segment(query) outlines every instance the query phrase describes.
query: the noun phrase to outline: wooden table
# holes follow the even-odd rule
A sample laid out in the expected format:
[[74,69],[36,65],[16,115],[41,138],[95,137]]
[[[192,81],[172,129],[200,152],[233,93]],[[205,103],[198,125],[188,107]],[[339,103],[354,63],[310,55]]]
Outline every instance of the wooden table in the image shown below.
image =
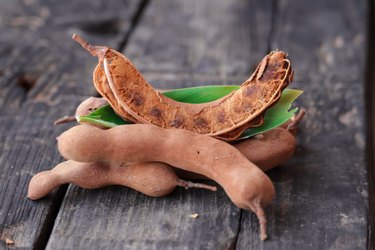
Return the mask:
[[[373,222],[374,195],[374,179],[372,149],[373,144],[371,126],[374,113],[371,82],[375,82],[375,75],[369,65],[365,77],[366,64],[374,65],[374,3],[361,0],[321,0],[317,1],[277,0],[216,0],[200,1],[148,0],[122,1],[117,0],[67,1],[15,0],[0,2],[0,248],[49,249],[364,249],[374,247]],[[31,201],[26,198],[28,183],[31,177],[39,171],[50,169],[63,160],[57,151],[55,137],[72,125],[54,126],[52,121],[64,115],[72,114],[79,103],[88,96],[97,95],[90,78],[97,61],[70,39],[73,33],[80,34],[93,43],[107,45],[124,52],[136,65],[150,82],[157,88],[174,88],[208,84],[237,84],[248,78],[261,58],[269,51],[277,48],[288,52],[295,70],[295,82],[291,87],[306,91],[296,104],[308,110],[298,135],[298,150],[290,161],[268,173],[276,187],[277,197],[267,209],[270,239],[262,243],[258,238],[258,221],[251,212],[241,210],[234,206],[222,190],[215,193],[203,190],[184,190],[180,188],[167,197],[151,198],[124,187],[111,187],[94,190],[84,190],[71,185],[62,187],[41,201]],[[188,216],[197,212],[200,216],[194,220]],[[13,240],[15,245],[7,245],[5,240]]]

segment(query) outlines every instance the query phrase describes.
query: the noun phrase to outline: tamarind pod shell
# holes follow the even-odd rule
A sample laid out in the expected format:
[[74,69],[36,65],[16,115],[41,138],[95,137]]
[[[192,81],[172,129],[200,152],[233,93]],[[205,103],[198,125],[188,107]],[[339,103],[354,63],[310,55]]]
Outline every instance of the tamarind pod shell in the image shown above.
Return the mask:
[[62,184],[70,183],[86,189],[95,189],[111,185],[122,185],[143,193],[149,196],[157,197],[164,196],[172,192],[178,186],[180,186],[180,180],[171,167],[163,163],[157,162],[146,162],[130,164],[124,167],[119,167],[122,163],[75,162],[77,161],[68,160],[59,164],[51,170],[41,172],[33,176],[29,183],[28,194],[28,198],[34,200],[42,198]]
[[[168,98],[151,86],[128,59],[122,54],[109,48],[97,47],[99,52],[95,51],[95,46],[88,45],[86,41],[75,36],[75,40],[91,53],[99,56],[99,64],[96,71],[104,70],[109,87],[106,98],[118,114],[129,119],[128,113],[136,121],[140,123],[153,124],[165,128],[178,128],[191,130],[197,133],[218,136],[227,133],[245,125],[261,114],[270,106],[277,101],[283,89],[289,84],[293,77],[293,71],[285,53],[280,51],[273,51],[264,57],[251,77],[242,84],[240,89],[233,92],[218,101],[207,103],[202,109],[202,105],[194,106],[199,108],[192,112],[194,105],[187,105]],[[101,81],[101,85],[105,85],[104,81]],[[93,77],[96,82],[97,77]],[[109,95],[110,90],[113,95]]]
[[254,74],[247,81],[242,84],[240,89],[233,92],[211,106],[209,102],[197,113],[193,114],[188,112],[185,104],[176,105],[176,101],[171,100],[153,89],[125,56],[113,50],[108,50],[103,63],[108,83],[114,95],[117,100],[125,110],[142,123],[149,123],[166,128],[174,127],[187,129],[198,133],[211,135],[215,136],[224,134],[244,125],[259,115],[279,99],[281,91],[289,84],[291,72],[290,62],[286,58],[286,54],[278,51],[272,52],[264,58]]

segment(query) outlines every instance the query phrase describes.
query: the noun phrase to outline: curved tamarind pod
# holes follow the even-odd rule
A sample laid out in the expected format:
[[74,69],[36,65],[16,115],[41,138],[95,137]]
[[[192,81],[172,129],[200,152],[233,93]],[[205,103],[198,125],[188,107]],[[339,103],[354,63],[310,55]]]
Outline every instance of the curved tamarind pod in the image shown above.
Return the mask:
[[[204,108],[193,114],[188,112],[183,105],[175,105],[165,97],[161,98],[162,94],[156,92],[147,82],[140,80],[141,75],[135,79],[128,80],[129,75],[134,75],[134,69],[125,69],[131,67],[129,62],[122,58],[111,55],[111,51],[108,51],[103,61],[103,63],[108,82],[117,100],[121,105],[127,111],[140,122],[154,124],[164,128],[174,127],[187,129],[198,133],[216,136],[224,134],[244,125],[262,113],[267,108],[277,100],[276,98],[289,82],[285,79],[289,79],[290,69],[289,61],[287,61],[284,53],[280,52],[274,52],[265,58],[252,78],[243,84],[241,88],[222,99],[220,103]],[[136,82],[133,86],[130,84],[122,84],[125,82]]]
[[[94,84],[99,93],[108,100],[110,104],[114,109],[117,114],[124,119],[132,122],[137,123],[136,119],[126,112],[122,107],[117,101],[111,90],[107,81],[103,67],[101,64],[98,64],[94,71],[93,76],[93,80]],[[237,139],[242,133],[242,132],[251,127],[257,127],[263,124],[264,115],[263,113],[256,117],[248,123],[243,126],[236,129],[227,133],[216,137],[226,141],[232,141]],[[188,103],[184,103],[185,107],[189,112],[194,113],[198,112],[205,107],[209,107],[216,104],[219,104],[224,97],[212,102],[197,104],[192,105]],[[181,103],[177,102],[162,95],[161,98],[170,103],[175,102],[176,105],[181,105]]]
[[150,196],[157,197],[166,195],[172,192],[177,185],[186,188],[204,188],[212,191],[216,191],[216,187],[198,183],[194,183],[179,179],[171,167],[166,164],[158,162],[139,163],[135,163],[122,167],[118,167],[122,164],[108,164],[91,162],[87,163],[77,162],[69,160],[61,163],[51,170],[41,172],[33,176],[29,184],[28,193],[28,198],[34,200],[42,198],[59,186],[63,184],[71,183],[80,187],[87,189],[95,189],[111,185],[119,185],[126,186]]
[[[202,109],[202,105],[180,103],[168,98],[151,87],[130,61],[122,54],[109,48],[92,46],[77,36],[72,37],[92,54],[99,57],[99,64],[95,71],[104,68],[107,81],[114,98],[122,108],[139,122],[153,124],[165,128],[184,128],[202,134],[214,136],[222,135],[246,124],[259,115],[278,100],[281,92],[291,81],[293,77],[293,72],[284,52],[274,51],[264,58],[250,78],[242,84],[240,89],[214,102],[207,104]],[[116,101],[109,102],[120,115],[117,105],[112,104]]]
[[241,208],[253,211],[258,217],[260,224],[260,239],[266,239],[266,217],[263,208],[270,203],[274,197],[275,191],[271,180],[255,165],[251,162],[240,152],[232,146],[220,140],[207,136],[180,129],[164,129],[156,126],[144,124],[135,124],[115,127],[104,131],[88,125],[79,125],[64,132],[57,138],[59,151],[64,158],[82,162],[125,162],[154,161],[163,162],[176,167],[204,175],[220,184],[234,204]]

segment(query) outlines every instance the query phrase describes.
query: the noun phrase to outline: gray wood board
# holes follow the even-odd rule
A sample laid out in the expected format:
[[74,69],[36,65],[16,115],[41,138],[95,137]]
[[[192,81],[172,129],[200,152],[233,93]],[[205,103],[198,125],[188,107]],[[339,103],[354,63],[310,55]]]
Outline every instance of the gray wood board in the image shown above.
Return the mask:
[[242,0],[228,1],[220,0],[221,1],[157,1],[149,7],[146,17],[131,38],[129,44],[123,52],[133,61],[137,67],[154,86],[160,88],[171,88],[186,87],[206,84],[240,84],[248,78],[267,51],[268,41],[270,37],[272,8],[271,1],[250,1]]
[[[60,195],[56,192],[42,200],[34,202],[26,198],[28,184],[31,177],[37,172],[51,168],[61,160],[55,145],[55,137],[67,126],[55,127],[52,122],[61,116],[74,113],[76,105],[86,96],[95,94],[90,75],[96,61],[71,40],[71,34],[78,32],[95,41],[115,45],[124,39],[124,32],[130,28],[132,20],[141,2],[133,0],[131,4],[127,1],[75,1],[68,5],[63,1],[35,1],[1,1],[0,9],[0,132],[0,249],[6,248],[5,240],[10,239],[14,241],[12,248],[40,248],[45,245],[54,221],[64,190],[60,188]],[[113,23],[114,29],[109,33],[101,27],[105,23]]]
[[278,48],[289,53],[296,74],[294,87],[306,91],[297,102],[299,106],[307,109],[307,115],[301,126],[298,137],[299,147],[293,158],[285,166],[270,172],[277,189],[277,198],[268,210],[270,240],[260,244],[248,235],[253,234],[252,219],[249,213],[243,213],[239,238],[237,244],[237,249],[366,249],[367,239],[368,196],[367,187],[365,155],[364,104],[364,68],[366,20],[366,2],[353,0],[349,1],[330,0],[326,1],[310,1],[285,0],[277,2],[277,8],[274,33],[272,39],[272,48]]
[[375,122],[375,1],[368,1],[368,15],[367,44],[366,67],[366,82],[365,93],[367,121],[367,137],[366,137],[368,168],[368,181],[369,203],[368,230],[368,249],[375,249],[375,236],[374,232],[375,224],[375,198],[373,194],[375,193],[375,132],[374,128]]
[[[266,53],[271,26],[271,1],[219,1],[215,0],[205,1],[151,1],[134,33],[130,38],[125,53],[156,88],[174,88],[206,84],[238,83],[247,79],[256,65]],[[222,190],[215,193],[201,190],[177,190],[169,196],[160,198],[151,198],[122,187],[115,187],[94,191],[87,191],[74,187],[70,187],[65,197],[47,248],[52,249],[68,248],[81,249],[101,248],[109,249],[227,249],[234,246],[238,232],[241,211],[231,203]],[[254,240],[259,242],[257,221],[254,221]],[[200,216],[194,220],[188,216],[197,212]]]

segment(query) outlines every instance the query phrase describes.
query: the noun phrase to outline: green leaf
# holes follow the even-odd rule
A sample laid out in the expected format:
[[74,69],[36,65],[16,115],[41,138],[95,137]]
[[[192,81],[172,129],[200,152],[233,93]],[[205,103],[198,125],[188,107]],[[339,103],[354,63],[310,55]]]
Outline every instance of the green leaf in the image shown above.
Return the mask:
[[[247,129],[238,139],[239,140],[248,138],[257,134],[265,132],[281,125],[290,119],[296,112],[298,108],[290,109],[292,104],[297,97],[303,93],[301,90],[285,89],[282,93],[280,100],[272,107],[267,110],[264,119],[264,123],[261,127]],[[233,85],[215,85],[213,86],[203,86],[179,89],[163,92],[166,96],[177,101],[189,103],[201,103],[213,101],[230,93],[239,88],[239,86]],[[108,104],[85,116],[76,117],[78,122],[84,122],[102,126],[108,128],[131,123],[120,118]]]
[[164,95],[172,99],[180,102],[191,103],[201,103],[210,102],[218,99],[229,94],[236,90],[240,87],[236,85],[212,85],[210,86],[203,86],[187,88],[177,89],[170,91],[163,92]]
[[111,128],[119,125],[130,124],[130,122],[124,120],[116,114],[110,105],[106,105],[102,107],[93,112],[86,116],[78,116],[77,119],[78,122],[84,122],[102,126],[107,128]]

